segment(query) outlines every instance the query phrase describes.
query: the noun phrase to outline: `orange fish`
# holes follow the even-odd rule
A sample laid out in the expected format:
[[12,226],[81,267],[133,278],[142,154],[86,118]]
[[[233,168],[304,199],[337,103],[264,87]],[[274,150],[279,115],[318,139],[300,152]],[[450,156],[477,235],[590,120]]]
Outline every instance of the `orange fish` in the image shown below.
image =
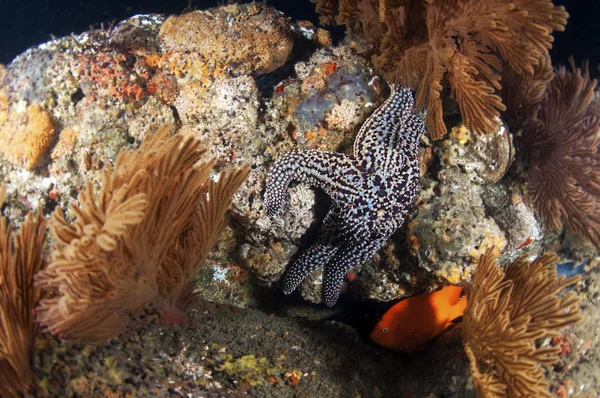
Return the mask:
[[370,335],[371,340],[381,346],[391,350],[412,353],[423,348],[428,343],[450,326],[455,319],[462,316],[467,305],[466,297],[460,298],[463,288],[459,286],[447,286],[438,291],[411,297],[401,301],[390,308],[376,325]]

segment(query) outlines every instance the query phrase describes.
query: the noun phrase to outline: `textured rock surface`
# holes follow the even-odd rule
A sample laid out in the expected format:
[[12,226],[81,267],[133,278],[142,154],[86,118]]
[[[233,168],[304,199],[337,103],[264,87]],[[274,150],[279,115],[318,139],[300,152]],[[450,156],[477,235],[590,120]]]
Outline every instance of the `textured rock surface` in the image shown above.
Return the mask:
[[[399,390],[422,396],[433,393],[449,397],[475,396],[467,383],[468,362],[461,349],[458,329],[440,339],[437,344],[413,359],[377,348],[367,342],[351,327],[334,321],[315,323],[268,315],[256,310],[241,310],[232,306],[203,303],[193,313],[190,325],[180,328],[152,326],[123,338],[100,345],[89,345],[61,343],[51,338],[40,339],[33,372],[39,385],[37,396],[45,397],[78,395],[141,396],[171,397],[175,395],[210,396],[295,397],[300,396],[321,397],[344,396],[385,397],[396,396]],[[348,366],[359,358],[361,366]]]
[[[329,205],[323,193],[300,185],[291,188],[288,207],[279,218],[267,218],[263,200],[265,176],[274,161],[292,149],[315,149],[348,152],[361,124],[389,93],[352,41],[333,46],[328,33],[305,22],[293,22],[274,9],[257,4],[227,6],[168,18],[160,16],[135,16],[114,26],[110,31],[99,30],[57,39],[26,52],[0,71],[0,124],[25,127],[0,129],[0,142],[36,142],[34,154],[26,163],[21,159],[32,148],[22,143],[0,158],[0,176],[6,184],[10,201],[3,212],[17,223],[29,209],[42,205],[47,215],[56,205],[67,210],[86,180],[98,185],[101,167],[113,161],[121,147],[137,146],[146,133],[165,123],[201,140],[218,160],[217,169],[231,163],[252,165],[252,173],[234,201],[231,229],[215,251],[201,280],[208,297],[241,305],[253,305],[264,287],[278,291],[278,280],[298,248],[310,244]],[[354,297],[388,301],[445,284],[469,281],[473,262],[488,245],[506,246],[503,256],[510,259],[521,253],[537,254],[545,250],[556,250],[567,260],[588,262],[597,255],[593,248],[570,234],[554,234],[539,224],[527,202],[521,170],[511,165],[513,154],[510,133],[503,129],[493,136],[474,137],[459,124],[444,142],[421,142],[422,188],[406,227],[395,234],[375,258],[348,275],[348,290]],[[301,295],[310,302],[320,302],[321,273],[315,273],[300,286]],[[37,109],[52,126],[27,132],[27,109]],[[37,134],[49,138],[50,144],[38,145]],[[27,172],[21,166],[37,166]]]
[[[1,211],[18,225],[28,210],[41,206],[46,216],[58,205],[65,211],[76,199],[78,190],[87,180],[98,186],[102,165],[113,162],[121,147],[134,147],[158,125],[169,124],[202,141],[218,159],[217,169],[231,163],[252,165],[252,173],[236,197],[230,223],[199,275],[199,291],[206,298],[312,321],[304,323],[255,311],[201,304],[185,329],[151,326],[101,346],[81,346],[40,338],[35,359],[36,378],[48,396],[129,394],[167,396],[193,392],[261,396],[402,395],[460,397],[474,396],[457,330],[412,359],[382,351],[367,343],[366,336],[383,307],[371,308],[371,301],[388,301],[429,290],[446,283],[463,283],[470,279],[476,257],[490,245],[505,247],[501,259],[556,250],[565,262],[584,263],[585,279],[577,288],[585,306],[586,321],[550,344],[567,347],[557,369],[547,369],[554,391],[586,391],[597,394],[598,254],[595,248],[570,232],[554,233],[540,224],[528,203],[525,188],[526,175],[513,157],[509,131],[490,137],[471,137],[459,124],[444,142],[421,141],[422,188],[406,226],[391,237],[375,258],[348,274],[347,290],[337,307],[326,310],[298,303],[297,297],[283,298],[277,282],[295,252],[310,243],[329,205],[323,193],[302,185],[292,187],[283,216],[272,219],[266,216],[263,197],[265,176],[273,162],[292,148],[349,151],[359,126],[389,93],[351,39],[334,46],[328,33],[305,22],[292,22],[270,7],[252,4],[227,6],[166,19],[162,16],[136,16],[115,25],[110,31],[99,30],[57,39],[25,52],[0,71],[0,126],[0,143],[16,143],[15,156],[5,150],[0,155],[0,181],[7,184],[8,202]],[[321,273],[315,273],[300,286],[303,299],[321,303]],[[49,119],[54,128],[27,130],[28,108]],[[25,142],[36,141],[36,134],[51,138],[49,145],[36,146],[30,160]],[[357,357],[365,359],[360,368],[349,366]]]
[[293,41],[289,23],[284,16],[272,8],[266,8],[256,4],[243,7],[231,6],[203,11],[199,10],[178,16],[172,16],[166,19],[160,29],[159,37],[163,47],[167,51],[186,53],[187,62],[205,63],[209,67],[215,65],[227,65],[228,70],[235,75],[269,73],[281,66],[287,61],[293,46]]

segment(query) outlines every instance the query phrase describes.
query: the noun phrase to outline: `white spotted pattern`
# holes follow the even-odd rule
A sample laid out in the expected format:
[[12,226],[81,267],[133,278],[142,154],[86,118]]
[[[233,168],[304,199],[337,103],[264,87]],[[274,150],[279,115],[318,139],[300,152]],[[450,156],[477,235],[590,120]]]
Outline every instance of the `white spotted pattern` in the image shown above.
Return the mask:
[[357,135],[353,155],[315,150],[293,151],[284,155],[275,162],[269,174],[266,186],[265,201],[269,216],[274,216],[282,209],[286,202],[288,187],[291,181],[303,182],[322,189],[331,197],[333,204],[325,220],[316,242],[305,251],[288,268],[283,278],[283,292],[288,295],[314,270],[324,266],[324,289],[325,303],[330,307],[337,302],[341,285],[347,273],[357,265],[370,259],[396,230],[402,225],[418,190],[420,175],[418,156],[418,145],[424,130],[423,121],[413,113],[414,100],[409,89],[402,88],[392,92],[391,96],[367,119]]

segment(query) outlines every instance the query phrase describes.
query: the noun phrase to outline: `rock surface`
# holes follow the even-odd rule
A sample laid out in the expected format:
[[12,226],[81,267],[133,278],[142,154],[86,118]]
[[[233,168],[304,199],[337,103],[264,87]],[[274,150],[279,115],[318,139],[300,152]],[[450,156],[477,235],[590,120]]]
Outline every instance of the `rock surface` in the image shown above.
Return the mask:
[[[262,197],[267,173],[273,161],[294,148],[348,152],[361,124],[389,93],[387,85],[375,75],[366,58],[352,39],[333,45],[329,33],[306,22],[292,21],[274,9],[258,4],[228,6],[171,17],[139,15],[117,24],[109,31],[99,30],[57,39],[29,50],[0,70],[0,181],[7,184],[8,202],[1,211],[17,225],[29,210],[41,206],[47,216],[57,205],[66,211],[86,181],[98,186],[103,165],[113,162],[122,147],[137,147],[142,139],[164,123],[200,140],[217,159],[217,171],[230,164],[250,164],[253,172],[235,197],[230,223],[199,275],[199,292],[209,300],[266,310],[281,301],[277,314],[314,320],[307,323],[250,310],[204,303],[193,316],[194,327],[175,329],[153,326],[102,346],[82,347],[42,337],[36,363],[39,384],[48,395],[113,393],[166,396],[199,388],[217,395],[249,393],[254,396],[395,396],[405,394],[465,397],[474,394],[468,383],[468,370],[457,332],[443,338],[414,359],[386,352],[366,343],[365,334],[375,321],[363,322],[361,317],[382,315],[355,303],[387,302],[446,285],[469,282],[479,255],[492,245],[502,249],[501,261],[555,250],[565,262],[586,265],[584,282],[578,289],[585,300],[587,321],[565,335],[574,349],[565,355],[565,369],[549,370],[555,387],[599,391],[590,366],[581,363],[597,357],[598,278],[598,251],[571,232],[557,233],[546,229],[530,208],[525,190],[526,174],[514,156],[510,131],[502,130],[492,137],[475,137],[458,124],[446,141],[421,141],[422,188],[408,220],[376,257],[350,273],[341,306],[328,313],[315,306],[296,308],[298,297],[283,298],[277,282],[297,250],[310,242],[329,205],[324,194],[303,185],[292,186],[288,207],[280,218],[268,218]],[[312,303],[322,302],[319,271],[300,285],[300,297]],[[363,311],[350,317],[364,328],[358,335],[343,314],[355,306]],[[61,364],[69,376],[57,376],[50,363],[64,352]],[[574,380],[569,386],[562,378],[567,374]],[[76,356],[79,368],[66,360]]]

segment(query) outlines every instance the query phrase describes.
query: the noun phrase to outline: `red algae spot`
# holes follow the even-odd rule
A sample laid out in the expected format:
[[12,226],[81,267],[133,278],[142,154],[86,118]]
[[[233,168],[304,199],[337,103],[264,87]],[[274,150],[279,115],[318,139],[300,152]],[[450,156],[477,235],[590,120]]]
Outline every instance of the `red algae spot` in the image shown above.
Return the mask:
[[[150,72],[149,67],[142,68],[139,61],[130,66],[130,61],[127,54],[115,52],[99,52],[93,55],[79,54],[71,63],[72,72],[76,77],[80,77],[82,81],[82,89],[86,95],[93,101],[104,100],[126,100],[141,101],[147,94],[144,87],[146,80],[143,76],[150,77]],[[136,74],[137,69],[142,75]]]
[[337,64],[328,62],[329,63],[324,63],[325,70],[325,74],[328,75],[337,71],[339,68]]
[[162,102],[168,105],[172,105],[175,101],[179,93],[179,89],[176,81],[174,77],[166,74],[162,72],[158,72],[148,81],[147,88],[150,94],[158,96]]
[[54,200],[56,200],[60,195],[60,193],[57,187],[55,185],[50,191],[48,194],[49,199]]
[[565,385],[561,385],[563,384],[559,385],[555,392],[558,397],[562,398],[566,398],[568,395],[567,389],[566,389]]
[[566,335],[559,335],[561,336],[554,337],[551,342],[552,347],[553,346],[559,346],[560,348],[560,355],[567,355],[571,353],[572,352],[572,348],[570,342],[567,338]]
[[181,326],[187,321],[188,317],[187,313],[175,307],[171,307],[166,309],[160,313],[160,320],[162,324],[169,326]]
[[300,381],[302,376],[302,372],[298,370],[293,370],[288,372],[287,373],[286,371],[285,376],[287,380],[290,385],[297,385]]
[[532,238],[530,237],[529,237],[516,249],[519,250],[527,246],[532,242]]
[[274,90],[275,94],[283,94],[285,88],[285,84],[284,82],[280,82],[275,88]]

